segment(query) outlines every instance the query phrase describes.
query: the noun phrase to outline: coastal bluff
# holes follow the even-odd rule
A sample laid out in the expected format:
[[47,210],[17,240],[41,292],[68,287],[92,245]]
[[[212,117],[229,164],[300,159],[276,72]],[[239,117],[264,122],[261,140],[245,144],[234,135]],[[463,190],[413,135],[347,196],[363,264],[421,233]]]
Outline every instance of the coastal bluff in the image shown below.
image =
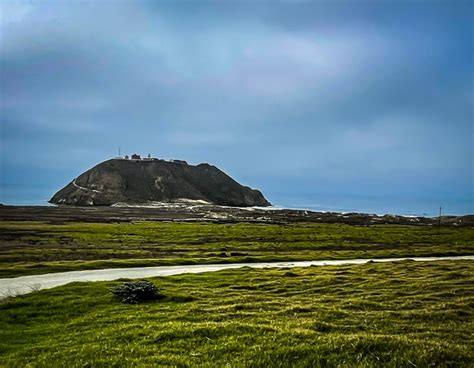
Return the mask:
[[216,205],[245,207],[254,206],[271,206],[270,202],[266,200],[261,192],[240,184],[215,166],[206,163],[191,165],[181,160],[174,160],[168,161],[155,158],[141,158],[135,155],[130,158],[116,158],[107,160],[84,172],[59,191],[50,199],[50,203],[62,205],[91,206],[108,206],[120,204],[144,204],[154,202],[176,202],[197,201]]

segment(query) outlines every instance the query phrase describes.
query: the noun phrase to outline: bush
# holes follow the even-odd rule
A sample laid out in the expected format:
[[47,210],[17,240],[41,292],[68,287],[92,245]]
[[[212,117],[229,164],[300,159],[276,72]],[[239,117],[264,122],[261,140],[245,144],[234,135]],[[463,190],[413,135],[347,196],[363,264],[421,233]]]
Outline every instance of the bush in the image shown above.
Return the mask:
[[115,287],[111,291],[117,299],[123,303],[133,304],[137,304],[146,301],[158,299],[165,297],[156,286],[150,281],[145,280],[143,281],[125,282]]

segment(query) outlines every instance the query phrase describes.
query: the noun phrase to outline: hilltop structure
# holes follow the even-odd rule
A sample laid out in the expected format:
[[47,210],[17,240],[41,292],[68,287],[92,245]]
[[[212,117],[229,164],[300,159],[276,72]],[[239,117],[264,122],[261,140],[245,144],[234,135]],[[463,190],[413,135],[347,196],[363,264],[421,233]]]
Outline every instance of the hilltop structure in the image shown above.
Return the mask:
[[129,159],[120,157],[103,162],[80,175],[59,191],[51,198],[50,203],[67,205],[90,206],[107,206],[119,203],[136,204],[142,204],[150,202],[170,202],[198,200],[218,205],[235,206],[267,206],[272,205],[265,198],[260,191],[241,185],[216,167],[205,163],[194,166],[182,160],[174,160],[168,161],[152,157],[142,158],[137,154],[133,154]]

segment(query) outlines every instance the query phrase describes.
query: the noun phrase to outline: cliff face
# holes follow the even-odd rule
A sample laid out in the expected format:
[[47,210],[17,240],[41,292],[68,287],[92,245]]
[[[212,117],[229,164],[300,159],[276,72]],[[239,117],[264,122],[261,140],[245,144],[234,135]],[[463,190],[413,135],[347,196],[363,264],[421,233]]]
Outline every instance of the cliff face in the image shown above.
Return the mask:
[[86,206],[106,206],[118,203],[145,203],[150,201],[171,202],[184,199],[197,200],[203,200],[217,205],[240,206],[269,206],[270,204],[259,191],[241,185],[216,167],[208,164],[189,165],[182,161],[173,162],[155,159],[145,160],[112,159],[101,163],[82,174],[54,195],[51,199],[50,203]]

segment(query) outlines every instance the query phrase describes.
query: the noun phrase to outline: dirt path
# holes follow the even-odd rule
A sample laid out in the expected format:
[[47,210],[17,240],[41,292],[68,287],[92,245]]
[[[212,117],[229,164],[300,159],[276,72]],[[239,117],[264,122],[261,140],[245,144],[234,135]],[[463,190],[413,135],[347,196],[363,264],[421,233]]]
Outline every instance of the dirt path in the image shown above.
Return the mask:
[[75,178],[72,182],[73,186],[74,186],[79,189],[86,191],[91,191],[97,193],[101,193],[101,192],[97,190],[91,189],[84,187],[80,186],[76,183],[76,179]]
[[199,273],[246,267],[257,268],[283,268],[316,266],[337,265],[362,264],[370,262],[392,262],[405,260],[424,261],[465,260],[474,260],[474,256],[449,256],[447,257],[417,257],[395,258],[367,259],[328,260],[310,261],[286,262],[243,263],[225,264],[189,265],[124,268],[118,268],[94,270],[75,271],[37,275],[21,276],[22,277],[0,279],[0,299],[10,296],[25,294],[38,290],[47,289],[67,284],[73,282],[107,281],[123,278],[134,279],[161,276],[166,276],[189,273]]

